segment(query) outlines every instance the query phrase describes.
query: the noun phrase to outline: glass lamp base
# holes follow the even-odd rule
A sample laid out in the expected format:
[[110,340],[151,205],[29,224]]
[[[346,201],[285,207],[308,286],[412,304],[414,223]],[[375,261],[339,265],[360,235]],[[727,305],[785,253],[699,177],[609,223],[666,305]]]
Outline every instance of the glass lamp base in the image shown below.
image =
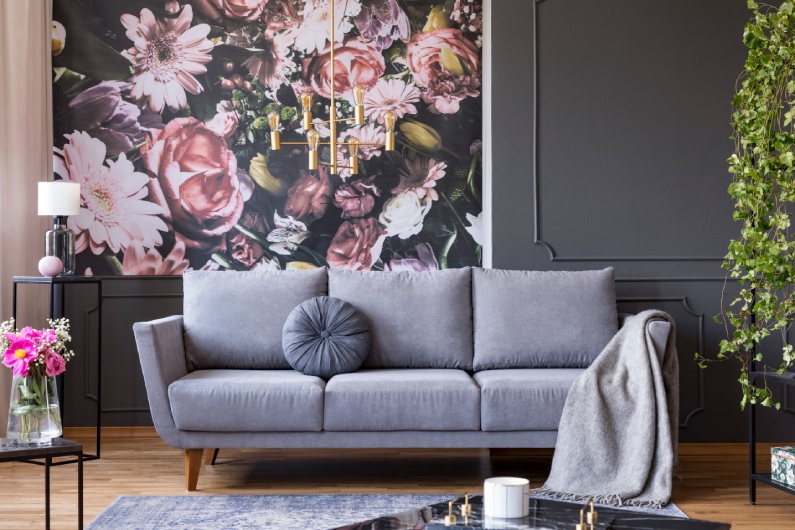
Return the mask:
[[59,258],[63,265],[63,269],[59,276],[71,276],[75,274],[75,235],[66,225],[66,216],[57,216],[53,218],[54,222],[53,227],[45,233],[45,256],[54,256]]

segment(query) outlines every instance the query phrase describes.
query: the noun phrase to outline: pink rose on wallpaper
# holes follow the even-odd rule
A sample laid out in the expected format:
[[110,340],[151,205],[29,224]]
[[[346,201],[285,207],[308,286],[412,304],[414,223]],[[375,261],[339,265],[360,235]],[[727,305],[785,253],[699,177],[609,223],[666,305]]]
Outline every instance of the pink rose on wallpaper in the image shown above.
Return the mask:
[[354,181],[349,184],[343,184],[336,190],[334,202],[336,206],[342,210],[342,218],[346,219],[359,217],[363,217],[371,212],[375,204],[375,200],[374,196],[380,196],[380,191],[374,183],[375,174],[365,179],[359,179]]
[[45,358],[45,369],[46,375],[51,377],[59,375],[65,371],[66,365],[65,359],[59,354],[51,350],[47,350]]
[[284,214],[302,222],[308,225],[314,220],[323,216],[332,199],[333,191],[326,168],[320,168],[316,175],[301,169],[299,178],[288,191],[288,196],[284,208]]
[[192,0],[195,7],[205,16],[217,22],[222,20],[223,17],[249,22],[257,20],[263,12],[269,0]]
[[[348,92],[356,85],[360,85],[368,89],[374,87],[385,70],[385,64],[383,56],[378,50],[373,43],[364,42],[356,38],[349,38],[343,44],[335,46],[335,89],[338,96]],[[311,86],[312,90],[323,97],[330,97],[330,91],[331,81],[329,77],[330,49],[328,46],[314,58],[304,60],[304,80],[307,85]]]
[[477,46],[467,39],[459,29],[451,28],[442,28],[427,32],[416,33],[412,38],[407,48],[407,62],[410,70],[417,80],[429,89],[423,96],[423,100],[431,106],[431,112],[449,114],[457,112],[459,107],[458,102],[467,97],[475,97],[479,95],[479,68],[480,64]]
[[239,121],[237,113],[227,111],[219,110],[217,114],[206,124],[207,128],[226,139],[232,137],[236,132]]
[[[265,252],[263,246],[256,240],[234,228],[227,235],[227,248],[232,258],[247,267],[251,267],[262,258]],[[243,227],[260,236],[264,239],[270,231],[267,221],[261,214],[252,212],[246,212],[241,218],[238,224]]]
[[234,226],[242,214],[244,203],[237,174],[237,160],[224,139],[195,118],[174,118],[163,131],[152,134],[148,145],[142,148],[144,166],[156,177],[154,189],[156,196],[162,200],[170,211],[170,220],[189,248],[204,250],[219,249],[222,244],[222,236]]
[[339,269],[346,269],[358,271],[370,270],[374,262],[378,260],[382,250],[386,234],[373,217],[351,219],[342,223],[334,237],[328,250],[327,259],[329,267]]

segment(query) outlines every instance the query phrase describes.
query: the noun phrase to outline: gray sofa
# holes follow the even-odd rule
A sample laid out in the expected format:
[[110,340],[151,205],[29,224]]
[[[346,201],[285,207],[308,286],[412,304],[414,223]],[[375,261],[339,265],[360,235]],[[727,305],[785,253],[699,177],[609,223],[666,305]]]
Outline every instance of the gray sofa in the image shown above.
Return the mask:
[[[506,271],[487,269],[463,269],[428,272],[358,272],[320,269],[305,271],[231,272],[187,272],[184,276],[184,314],[133,326],[154,424],[166,444],[186,450],[186,489],[195,490],[204,448],[509,448],[554,447],[565,398],[574,379],[583,372],[618,330],[613,270],[573,272]],[[368,321],[372,336],[371,350],[361,369],[325,380],[293,371],[283,356],[281,329],[290,311],[306,299],[326,295],[349,301]],[[670,327],[667,322],[653,322],[647,331],[661,358]]]

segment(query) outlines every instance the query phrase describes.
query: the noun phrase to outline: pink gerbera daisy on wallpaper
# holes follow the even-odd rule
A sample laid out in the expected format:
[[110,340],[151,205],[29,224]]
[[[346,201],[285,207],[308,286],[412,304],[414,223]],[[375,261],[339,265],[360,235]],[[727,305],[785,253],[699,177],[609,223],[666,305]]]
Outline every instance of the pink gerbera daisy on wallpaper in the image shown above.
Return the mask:
[[400,171],[400,184],[391,191],[395,195],[409,191],[414,191],[421,200],[426,196],[434,200],[438,200],[439,196],[435,189],[436,184],[436,180],[440,179],[445,176],[447,167],[446,163],[437,161],[426,157],[418,156],[414,159],[404,158],[404,167]]
[[76,253],[89,248],[97,256],[107,248],[116,253],[125,249],[134,241],[138,241],[145,247],[150,248],[163,244],[160,232],[168,232],[168,227],[158,215],[165,213],[157,204],[144,200],[148,193],[149,176],[136,170],[123,152],[116,161],[105,160],[106,147],[101,141],[90,137],[86,132],[77,132],[65,136],[69,141],[62,150],[54,149],[54,170],[63,180],[77,182],[81,185],[81,206],[79,215],[67,218],[67,226],[76,233]]
[[412,83],[407,83],[399,79],[384,80],[380,79],[374,87],[367,92],[364,101],[365,111],[370,120],[375,120],[380,124],[384,124],[383,114],[388,111],[394,111],[399,119],[408,114],[417,114],[417,108],[412,104],[419,101],[421,97],[421,91]]
[[[121,15],[121,22],[127,30],[126,35],[135,45],[121,53],[133,63],[133,87],[130,94],[133,99],[146,102],[153,111],[160,113],[166,105],[174,111],[187,107],[186,91],[197,95],[204,89],[194,75],[206,73],[205,63],[210,62],[213,43],[206,38],[210,31],[208,23],[189,27],[193,17],[192,6],[186,3],[178,17],[157,19],[148,8],[142,9],[139,17],[129,14]],[[170,1],[165,6],[169,11],[178,12],[181,6],[175,1]]]
[[253,53],[243,64],[263,85],[271,89],[276,89],[283,85],[288,84],[287,74],[297,67],[295,63],[290,57],[289,38],[284,34],[278,34],[271,37],[264,37],[256,43],[259,50]]

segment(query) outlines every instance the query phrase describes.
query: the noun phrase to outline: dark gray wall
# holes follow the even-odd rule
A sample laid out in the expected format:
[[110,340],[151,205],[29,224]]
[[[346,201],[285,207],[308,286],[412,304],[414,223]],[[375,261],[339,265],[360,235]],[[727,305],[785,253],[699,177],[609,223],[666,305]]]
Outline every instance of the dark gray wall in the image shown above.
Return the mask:
[[[724,331],[711,320],[718,310],[724,276],[720,259],[736,229],[731,220],[726,159],[732,151],[729,122],[734,83],[743,65],[742,29],[749,16],[744,0],[598,0],[493,0],[493,164],[494,267],[513,269],[568,270],[616,267],[621,311],[636,312],[653,306],[670,312],[677,321],[682,390],[682,441],[742,441],[746,435],[746,415],[740,412],[736,362],[714,365],[703,373],[691,362],[695,351],[713,352]],[[131,330],[132,322],[181,312],[181,285],[178,279],[112,279],[106,280],[103,390],[106,425],[151,424]],[[94,405],[83,396],[93,393],[96,362],[85,364],[86,356],[78,356],[67,383],[66,423],[72,425],[90,425]],[[91,293],[69,297],[69,312],[75,323],[77,344],[97,330]],[[789,412],[762,412],[759,422],[761,439],[781,441],[795,437],[795,425]]]

